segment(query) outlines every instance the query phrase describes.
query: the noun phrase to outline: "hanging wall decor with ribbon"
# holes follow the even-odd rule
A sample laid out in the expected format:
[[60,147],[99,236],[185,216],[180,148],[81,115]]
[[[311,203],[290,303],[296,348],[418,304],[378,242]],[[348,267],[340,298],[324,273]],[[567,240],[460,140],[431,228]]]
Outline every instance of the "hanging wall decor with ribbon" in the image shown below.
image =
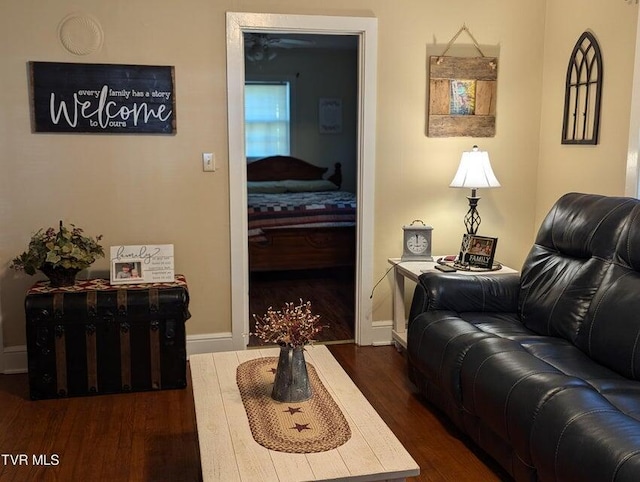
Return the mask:
[[[432,137],[493,137],[495,133],[498,58],[485,56],[468,28],[464,24],[447,46],[442,55],[430,57],[430,69],[429,108],[427,136]],[[454,57],[445,55],[462,32],[466,32],[472,40],[480,55],[479,57]]]

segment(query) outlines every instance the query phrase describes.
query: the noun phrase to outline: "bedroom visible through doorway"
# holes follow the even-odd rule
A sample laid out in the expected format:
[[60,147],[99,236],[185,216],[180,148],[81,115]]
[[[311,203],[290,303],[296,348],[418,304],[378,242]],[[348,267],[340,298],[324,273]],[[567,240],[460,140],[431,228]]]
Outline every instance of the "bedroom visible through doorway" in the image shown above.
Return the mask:
[[[270,307],[278,309],[287,302],[310,301],[314,312],[320,315],[325,328],[317,340],[323,342],[345,342],[355,340],[356,255],[358,151],[358,36],[334,35],[244,33],[245,62],[245,150],[247,161],[248,262],[249,278],[249,312],[260,316]],[[249,346],[261,344],[253,335],[249,340]],[[254,324],[252,315],[249,328],[252,334]]]
[[247,159],[245,151],[244,118],[245,49],[243,33],[305,33],[328,35],[352,35],[358,38],[357,161],[357,178],[355,182],[358,202],[357,213],[355,272],[355,343],[362,345],[388,342],[391,330],[385,325],[373,323],[372,317],[373,306],[370,295],[374,282],[373,264],[374,256],[374,204],[376,129],[377,72],[377,19],[372,17],[353,17],[227,12],[226,17],[227,69],[227,95],[229,150],[229,186],[231,285],[231,309],[232,347],[237,350],[245,349],[249,340],[251,314],[249,310],[249,271],[247,207]]

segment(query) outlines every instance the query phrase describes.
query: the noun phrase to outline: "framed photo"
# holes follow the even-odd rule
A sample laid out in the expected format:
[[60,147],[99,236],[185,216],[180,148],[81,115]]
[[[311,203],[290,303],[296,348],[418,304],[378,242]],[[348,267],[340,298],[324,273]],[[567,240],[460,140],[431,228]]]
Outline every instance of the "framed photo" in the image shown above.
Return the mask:
[[471,234],[466,234],[463,236],[459,258],[459,263],[466,265],[489,269],[493,268],[493,264],[498,238],[488,237]]
[[140,282],[144,279],[143,277],[142,260],[137,259],[125,262],[117,262],[113,263],[114,281],[122,283],[129,283]]
[[342,120],[342,98],[319,98],[319,132],[322,134],[341,134],[343,125]]
[[115,285],[120,284],[136,284],[166,282],[173,282],[175,277],[174,266],[173,245],[137,245],[133,246],[111,246],[110,251],[111,268],[110,273],[110,283]]
[[475,95],[476,81],[472,80],[450,80],[450,86],[451,90],[450,95],[450,115],[475,115]]

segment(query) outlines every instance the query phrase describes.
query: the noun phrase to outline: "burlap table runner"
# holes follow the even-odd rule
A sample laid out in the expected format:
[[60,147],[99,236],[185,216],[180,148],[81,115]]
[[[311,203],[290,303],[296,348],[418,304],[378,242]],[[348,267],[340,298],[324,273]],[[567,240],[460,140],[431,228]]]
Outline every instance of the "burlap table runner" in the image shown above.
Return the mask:
[[331,450],[345,443],[352,435],[347,421],[339,408],[320,380],[314,367],[307,362],[307,368],[313,395],[308,401],[291,403],[277,402],[270,397],[278,361],[278,357],[267,357],[247,361],[238,366],[236,376],[237,382],[248,418],[252,434],[257,443],[271,450],[293,453],[311,453]]

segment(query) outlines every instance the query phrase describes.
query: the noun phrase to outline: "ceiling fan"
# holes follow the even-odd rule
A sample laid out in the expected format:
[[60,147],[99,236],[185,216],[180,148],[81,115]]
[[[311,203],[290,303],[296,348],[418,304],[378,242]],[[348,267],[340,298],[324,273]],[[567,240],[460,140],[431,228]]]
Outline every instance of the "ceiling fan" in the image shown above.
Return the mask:
[[307,47],[313,45],[313,41],[285,35],[281,36],[277,36],[269,34],[257,33],[244,33],[245,45],[245,53],[247,60],[252,62],[269,61],[274,59],[277,55],[276,49],[281,48],[289,49],[299,47]]

